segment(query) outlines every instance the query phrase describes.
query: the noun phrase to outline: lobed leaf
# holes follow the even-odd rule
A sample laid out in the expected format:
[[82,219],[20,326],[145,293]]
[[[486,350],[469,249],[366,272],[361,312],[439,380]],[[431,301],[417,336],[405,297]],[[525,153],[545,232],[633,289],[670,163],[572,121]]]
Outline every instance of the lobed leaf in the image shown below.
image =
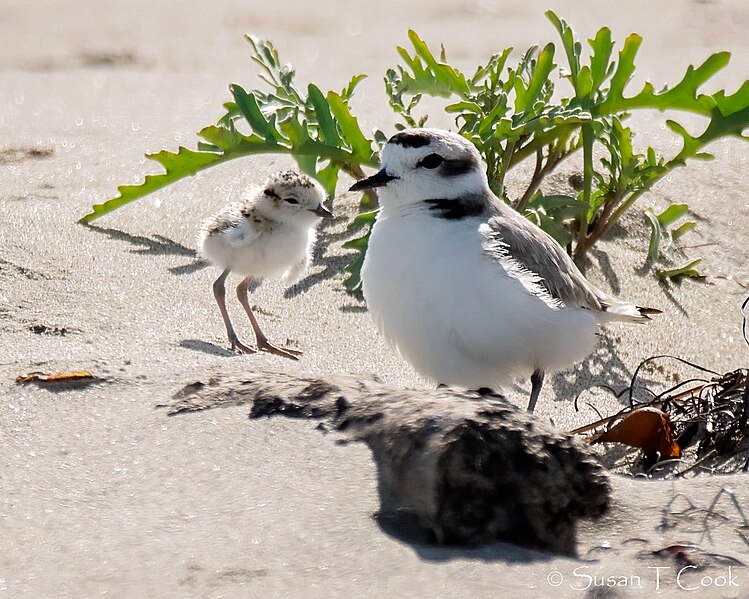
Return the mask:
[[[698,114],[709,115],[715,104],[715,99],[698,93],[700,87],[729,63],[730,53],[726,52],[715,53],[697,68],[689,65],[681,81],[672,88],[657,93],[650,82],[645,83],[642,90],[634,96],[627,98],[623,95],[624,87],[634,71],[634,62],[635,48],[626,55],[627,62],[624,66],[621,76],[617,77],[623,62],[620,54],[620,63],[605,101],[596,109],[601,115],[637,109],[649,108],[660,110],[679,110],[693,112]],[[639,47],[642,38],[638,38],[636,46]]]
[[327,100],[318,87],[313,84],[309,84],[308,89],[308,97],[309,101],[313,107],[315,115],[317,119],[322,141],[329,146],[338,147],[342,147],[342,141],[340,137]]
[[366,138],[362,132],[357,119],[352,114],[346,102],[337,93],[330,91],[327,96],[328,104],[345,140],[352,150],[352,156],[357,163],[364,164],[371,164],[376,161],[372,147],[372,142]]
[[347,86],[341,91],[340,96],[344,101],[348,102],[353,96],[355,89],[361,81],[368,76],[365,74],[359,74],[353,76]]
[[236,104],[241,113],[252,127],[253,131],[264,137],[267,142],[272,143],[278,142],[281,139],[274,125],[270,121],[265,118],[260,109],[254,94],[248,94],[239,84],[231,84],[230,90],[235,99]]
[[573,32],[565,20],[559,18],[552,10],[548,10],[545,14],[557,30],[560,36],[568,60],[568,64],[570,68],[570,76],[576,93],[578,89],[578,75],[580,68],[581,45],[575,41]]
[[155,154],[146,155],[147,157],[160,163],[165,169],[166,173],[146,176],[143,182],[137,185],[124,185],[118,187],[119,195],[105,202],[93,205],[91,211],[82,217],[79,222],[86,224],[107,214],[112,211],[188,176],[193,175],[200,171],[229,159],[227,155],[210,152],[197,152],[180,146],[176,153],[163,150]]
[[528,111],[539,97],[544,86],[548,81],[549,76],[551,72],[556,66],[553,61],[554,55],[554,44],[548,43],[539,55],[532,70],[532,78],[526,86],[520,78],[516,79],[515,86],[515,108],[516,112]]
[[597,33],[595,39],[588,40],[593,52],[590,61],[590,68],[591,86],[593,90],[598,90],[604,81],[610,76],[613,71],[614,66],[610,61],[611,54],[614,46],[611,36],[611,30],[607,27],[602,27]]

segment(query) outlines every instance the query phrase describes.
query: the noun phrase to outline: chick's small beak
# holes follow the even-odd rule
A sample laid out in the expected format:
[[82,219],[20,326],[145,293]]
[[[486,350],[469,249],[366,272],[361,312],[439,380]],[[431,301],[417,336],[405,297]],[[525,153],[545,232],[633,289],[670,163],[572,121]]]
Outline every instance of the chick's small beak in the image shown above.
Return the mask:
[[312,211],[316,216],[323,218],[333,218],[334,216],[332,212],[326,207],[321,203],[316,209]]
[[387,185],[388,182],[398,178],[398,177],[388,174],[384,168],[382,170],[367,178],[360,180],[350,187],[349,191],[358,191],[371,188],[381,187]]

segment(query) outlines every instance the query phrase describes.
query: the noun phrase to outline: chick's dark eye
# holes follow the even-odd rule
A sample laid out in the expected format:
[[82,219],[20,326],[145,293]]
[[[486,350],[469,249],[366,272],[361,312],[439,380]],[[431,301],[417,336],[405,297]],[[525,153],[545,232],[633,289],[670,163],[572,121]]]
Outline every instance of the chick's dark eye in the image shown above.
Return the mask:
[[428,155],[419,162],[417,166],[422,167],[429,169],[434,169],[440,166],[444,161],[443,157],[437,154],[433,153],[433,154]]
[[297,199],[290,197],[286,198],[284,198],[284,201],[288,203],[293,205],[297,205],[299,203]]

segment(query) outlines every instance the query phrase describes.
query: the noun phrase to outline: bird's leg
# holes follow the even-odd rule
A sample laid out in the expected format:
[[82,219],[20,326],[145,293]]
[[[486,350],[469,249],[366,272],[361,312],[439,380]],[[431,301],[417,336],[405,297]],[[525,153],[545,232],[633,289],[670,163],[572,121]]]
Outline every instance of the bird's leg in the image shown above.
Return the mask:
[[531,382],[532,386],[529,404],[527,410],[529,413],[533,413],[544,381],[544,371],[536,369],[531,376]]
[[290,359],[297,360],[297,356],[303,353],[293,349],[277,347],[269,343],[266,337],[261,330],[258,322],[253,313],[248,300],[248,289],[252,278],[248,276],[239,283],[236,290],[238,298],[249,318],[256,337],[258,350],[264,351]]
[[213,284],[213,292],[223,320],[226,327],[228,338],[231,344],[231,351],[238,349],[243,353],[253,354],[256,351],[240,342],[234,330],[226,307],[225,298],[225,281],[231,270],[226,268]]

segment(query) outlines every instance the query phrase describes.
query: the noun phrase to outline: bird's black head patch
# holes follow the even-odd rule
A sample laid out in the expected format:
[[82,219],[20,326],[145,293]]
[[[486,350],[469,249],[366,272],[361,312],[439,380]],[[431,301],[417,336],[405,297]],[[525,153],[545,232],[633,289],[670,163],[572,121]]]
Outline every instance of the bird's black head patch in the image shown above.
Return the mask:
[[430,143],[432,138],[427,134],[416,131],[404,131],[394,135],[389,139],[388,143],[392,143],[403,147],[412,148],[417,148],[425,146]]

